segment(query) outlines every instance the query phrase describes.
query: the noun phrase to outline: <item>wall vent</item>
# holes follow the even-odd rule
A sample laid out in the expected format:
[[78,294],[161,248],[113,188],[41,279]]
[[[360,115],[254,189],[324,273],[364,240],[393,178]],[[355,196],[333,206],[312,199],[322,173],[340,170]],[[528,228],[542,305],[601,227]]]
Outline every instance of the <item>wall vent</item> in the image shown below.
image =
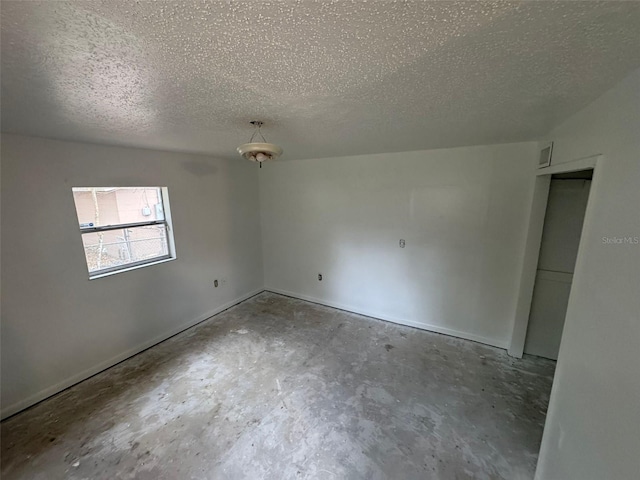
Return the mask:
[[542,149],[540,152],[538,168],[542,168],[550,166],[551,162],[552,153],[553,147],[553,142],[548,142]]

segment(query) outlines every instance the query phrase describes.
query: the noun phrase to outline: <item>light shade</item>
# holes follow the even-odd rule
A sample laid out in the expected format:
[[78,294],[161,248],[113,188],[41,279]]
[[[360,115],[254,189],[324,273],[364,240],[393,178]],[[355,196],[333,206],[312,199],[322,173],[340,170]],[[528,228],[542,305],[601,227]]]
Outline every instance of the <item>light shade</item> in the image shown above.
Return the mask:
[[252,143],[243,144],[236,149],[245,159],[252,161],[262,162],[262,161],[275,159],[283,153],[283,149],[277,145],[269,143]]

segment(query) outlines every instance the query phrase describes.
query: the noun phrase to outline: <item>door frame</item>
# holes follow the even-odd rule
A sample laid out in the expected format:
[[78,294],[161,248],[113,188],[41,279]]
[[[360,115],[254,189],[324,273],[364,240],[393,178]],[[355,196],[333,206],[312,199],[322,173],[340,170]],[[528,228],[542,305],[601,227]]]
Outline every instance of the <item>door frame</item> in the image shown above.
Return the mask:
[[[526,238],[525,249],[512,334],[508,354],[520,359],[523,355],[537,269],[544,226],[544,220],[548,201],[551,176],[558,173],[565,173],[593,169],[593,175],[582,228],[573,277],[574,281],[581,274],[584,252],[584,239],[591,226],[594,207],[594,199],[598,196],[600,174],[605,157],[601,154],[591,156],[538,169],[536,173],[533,198],[529,215],[529,224]],[[568,305],[571,306],[571,291]]]

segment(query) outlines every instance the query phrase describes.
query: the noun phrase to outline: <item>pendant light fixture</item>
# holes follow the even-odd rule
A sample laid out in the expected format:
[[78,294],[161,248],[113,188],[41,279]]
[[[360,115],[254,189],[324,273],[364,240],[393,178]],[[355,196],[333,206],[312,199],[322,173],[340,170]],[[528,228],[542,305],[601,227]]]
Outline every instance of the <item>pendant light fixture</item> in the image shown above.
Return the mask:
[[[265,123],[261,121],[251,121],[250,123],[254,126],[255,130],[248,143],[239,146],[237,150],[241,156],[248,160],[258,162],[262,168],[262,162],[275,159],[283,153],[283,149],[277,145],[268,143],[261,131],[261,127]],[[254,142],[257,136],[263,142]]]

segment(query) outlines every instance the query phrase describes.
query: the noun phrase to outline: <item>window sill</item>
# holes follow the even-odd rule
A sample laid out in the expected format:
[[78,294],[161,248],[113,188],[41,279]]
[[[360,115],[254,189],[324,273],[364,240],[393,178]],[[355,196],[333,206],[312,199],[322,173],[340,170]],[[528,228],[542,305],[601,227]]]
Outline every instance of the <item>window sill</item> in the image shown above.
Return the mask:
[[147,267],[164,263],[171,261],[176,260],[177,257],[173,256],[175,257],[163,258],[155,261],[151,261],[147,263],[140,264],[111,271],[89,275],[89,280],[93,280],[126,272]]

